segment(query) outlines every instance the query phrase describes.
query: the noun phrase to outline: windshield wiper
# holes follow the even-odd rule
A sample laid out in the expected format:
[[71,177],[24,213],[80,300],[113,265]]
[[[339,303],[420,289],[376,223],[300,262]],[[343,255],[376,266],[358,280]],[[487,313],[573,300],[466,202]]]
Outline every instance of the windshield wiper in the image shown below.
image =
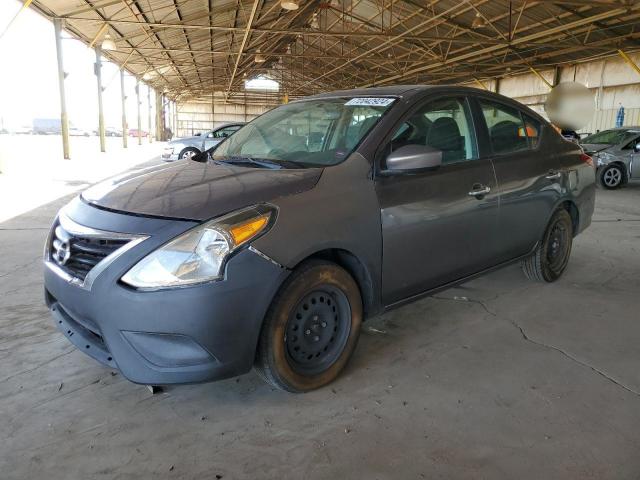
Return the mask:
[[221,163],[240,164],[245,163],[259,166],[263,168],[276,169],[281,169],[284,167],[277,162],[266,159],[255,159],[250,157],[236,156],[227,156],[219,158],[214,158],[213,160]]

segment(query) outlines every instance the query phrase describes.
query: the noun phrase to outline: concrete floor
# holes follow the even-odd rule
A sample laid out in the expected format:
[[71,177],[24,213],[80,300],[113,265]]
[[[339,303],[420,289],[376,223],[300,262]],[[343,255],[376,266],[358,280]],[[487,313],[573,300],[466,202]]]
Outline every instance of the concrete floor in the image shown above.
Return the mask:
[[196,479],[366,478],[371,479],[454,478],[639,479],[640,470],[640,183],[616,192],[599,191],[593,226],[575,241],[570,267],[559,283],[548,285],[529,283],[516,265],[390,313],[367,324],[354,358],[340,379],[328,388],[301,396],[274,391],[253,374],[213,384],[177,387],[155,396],[77,351],[55,329],[43,304],[40,255],[47,228],[64,199],[0,224],[0,475],[5,479],[171,478]]

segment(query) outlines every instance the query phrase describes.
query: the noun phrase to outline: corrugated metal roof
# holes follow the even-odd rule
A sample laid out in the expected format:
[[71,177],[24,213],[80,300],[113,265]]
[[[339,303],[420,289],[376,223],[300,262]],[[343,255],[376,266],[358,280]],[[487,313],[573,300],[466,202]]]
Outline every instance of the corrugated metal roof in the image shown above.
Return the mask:
[[[106,24],[118,47],[117,51],[105,53],[109,58],[156,87],[168,90],[170,96],[198,97],[222,90],[230,97],[242,91],[244,79],[263,74],[279,81],[291,97],[334,89],[401,83],[452,83],[497,77],[535,68],[582,61],[600,56],[616,54],[618,47],[630,52],[640,50],[640,32],[634,30],[640,19],[640,2],[605,0],[586,1],[462,0],[299,0],[300,8],[292,12],[281,9],[279,0],[34,0],[33,6],[47,17],[63,19],[66,30],[89,44]],[[254,62],[257,53],[267,57],[263,64]]]

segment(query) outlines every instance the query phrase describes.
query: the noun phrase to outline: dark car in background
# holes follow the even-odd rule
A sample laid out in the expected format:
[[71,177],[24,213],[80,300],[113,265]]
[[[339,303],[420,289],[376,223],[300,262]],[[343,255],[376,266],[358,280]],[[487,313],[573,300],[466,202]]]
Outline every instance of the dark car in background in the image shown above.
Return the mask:
[[180,159],[188,159],[204,151],[212,148],[237,131],[245,124],[243,123],[230,123],[218,127],[211,131],[189,137],[175,139],[168,142],[162,154],[162,159],[166,161],[174,161]]
[[583,138],[580,142],[586,153],[594,158],[597,168],[597,177],[601,186],[607,189],[616,189],[624,185],[631,179],[640,179],[640,127],[620,127],[599,132]]
[[326,385],[338,376],[356,347],[363,320],[519,260],[527,277],[548,283],[557,280],[567,268],[574,237],[589,226],[594,208],[596,174],[591,160],[578,145],[565,141],[542,117],[519,103],[493,93],[462,87],[401,86],[332,92],[295,101],[263,114],[199,159],[163,164],[103,182],[82,193],[58,213],[45,247],[45,298],[58,328],[76,347],[134,382],[153,385],[210,381],[246,373],[253,366],[273,386],[300,393]]

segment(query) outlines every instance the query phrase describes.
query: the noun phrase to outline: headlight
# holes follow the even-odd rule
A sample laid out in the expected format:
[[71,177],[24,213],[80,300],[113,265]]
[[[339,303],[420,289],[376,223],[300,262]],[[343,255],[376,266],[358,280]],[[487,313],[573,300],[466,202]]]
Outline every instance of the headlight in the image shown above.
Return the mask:
[[141,260],[121,278],[124,283],[137,288],[150,288],[154,289],[187,285],[215,280],[222,278],[226,261],[230,254],[246,243],[267,232],[274,222],[277,213],[275,207],[262,204],[241,210],[198,226],[182,234],[156,250]]

